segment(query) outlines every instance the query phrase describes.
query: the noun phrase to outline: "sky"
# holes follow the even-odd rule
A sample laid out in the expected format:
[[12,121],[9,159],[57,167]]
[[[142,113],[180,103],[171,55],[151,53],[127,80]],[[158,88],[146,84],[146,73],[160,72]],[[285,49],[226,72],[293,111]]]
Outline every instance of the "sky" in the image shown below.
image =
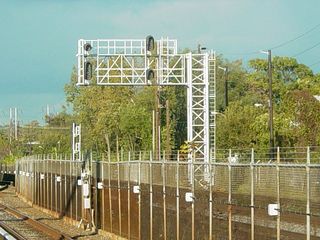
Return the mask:
[[193,49],[197,48],[198,43],[223,55],[230,60],[258,58],[263,58],[267,56],[259,53],[251,54],[250,53],[272,48],[297,37],[304,33],[309,32],[302,37],[279,48],[273,49],[272,55],[291,56],[304,52],[296,57],[298,61],[311,67],[316,74],[320,71],[320,20],[319,16],[320,0],[303,1],[299,0],[152,0],[85,0],[0,0],[0,71],[0,126],[9,122],[9,108],[18,107],[18,119],[23,125],[33,120],[42,121],[48,104],[51,113],[60,111],[62,105],[66,105],[64,90],[64,85],[69,82],[72,69],[76,62],[77,39],[144,38],[148,35],[153,35],[156,39],[163,36],[178,40],[178,47],[182,49],[186,48]]

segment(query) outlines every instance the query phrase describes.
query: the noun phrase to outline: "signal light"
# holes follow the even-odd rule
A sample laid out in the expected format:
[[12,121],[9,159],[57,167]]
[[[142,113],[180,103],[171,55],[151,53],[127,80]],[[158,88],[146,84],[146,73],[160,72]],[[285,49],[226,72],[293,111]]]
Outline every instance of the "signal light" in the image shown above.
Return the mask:
[[155,42],[154,38],[150,35],[146,37],[146,47],[147,51],[151,51],[153,50],[155,46]]
[[148,80],[153,80],[155,76],[154,71],[151,69],[147,69],[146,74],[147,81]]
[[91,80],[92,76],[92,64],[89,62],[85,62],[84,67],[84,79],[87,80]]
[[85,51],[89,51],[93,48],[92,47],[90,43],[85,43],[84,46],[83,46]]

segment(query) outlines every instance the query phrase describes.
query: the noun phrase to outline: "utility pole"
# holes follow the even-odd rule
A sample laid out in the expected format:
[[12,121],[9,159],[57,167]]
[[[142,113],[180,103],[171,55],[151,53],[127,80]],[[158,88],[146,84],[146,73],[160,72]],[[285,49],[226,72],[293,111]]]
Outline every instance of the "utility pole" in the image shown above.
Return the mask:
[[225,108],[229,107],[228,106],[228,67],[226,67],[225,70],[224,74],[225,76],[224,89],[225,87]]
[[167,154],[169,158],[171,154],[170,141],[170,113],[169,100],[166,100],[166,154]]
[[218,68],[224,71],[224,90],[225,94],[224,94],[225,110],[228,106],[228,67],[221,67],[219,66]]
[[270,159],[273,159],[274,157],[274,145],[273,126],[273,102],[272,97],[273,99],[272,82],[272,63],[271,50],[267,50],[269,51],[262,51],[260,52],[268,55],[268,73],[269,97],[268,101],[269,113],[269,121],[268,125],[269,129],[269,155]]
[[161,91],[159,86],[155,86],[155,104],[154,123],[154,140],[155,148],[154,146],[155,152],[154,151],[155,160],[160,160],[161,142],[160,123],[161,125],[160,99],[160,91]]
[[197,50],[198,54],[201,54],[201,52],[206,50],[207,48],[206,47],[202,47],[201,44],[198,44]]
[[14,132],[15,140],[19,139],[18,138],[18,119],[17,112],[17,108],[14,108]]
[[273,159],[274,148],[274,144],[273,127],[273,102],[272,98],[273,94],[272,87],[272,65],[271,50],[268,50],[268,70],[269,88],[269,130],[270,136],[269,140],[270,152],[270,158]]
[[50,108],[48,104],[47,103],[46,111],[46,115],[49,116],[50,116]]
[[18,138],[18,119],[17,108],[10,108],[9,111],[9,139],[10,145],[12,142],[13,137],[16,141]]
[[11,107],[9,110],[9,142],[11,147],[12,139],[12,132],[13,118],[12,120],[13,116],[12,109]]

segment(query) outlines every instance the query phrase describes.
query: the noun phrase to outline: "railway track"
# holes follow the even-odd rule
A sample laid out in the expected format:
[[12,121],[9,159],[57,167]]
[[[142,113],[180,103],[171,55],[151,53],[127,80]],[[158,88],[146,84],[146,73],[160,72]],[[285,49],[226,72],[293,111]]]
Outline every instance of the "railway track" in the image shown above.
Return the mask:
[[69,236],[38,221],[30,218],[22,214],[16,210],[7,206],[0,204],[0,227],[6,231],[10,235],[15,239],[22,240],[30,239],[31,240],[35,239],[48,240],[73,239]]

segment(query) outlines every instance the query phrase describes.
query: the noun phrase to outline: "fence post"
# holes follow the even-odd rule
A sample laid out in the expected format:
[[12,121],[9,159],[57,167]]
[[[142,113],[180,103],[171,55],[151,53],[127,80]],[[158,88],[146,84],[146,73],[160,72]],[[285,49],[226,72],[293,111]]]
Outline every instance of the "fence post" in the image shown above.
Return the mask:
[[[79,211],[79,202],[78,200],[79,196],[77,195],[79,195],[78,191],[79,193],[79,188],[80,188],[78,184],[78,178],[80,174],[80,179],[82,182],[81,171],[81,154],[80,156],[80,160],[79,162],[75,162],[76,168],[76,177],[77,181],[76,192],[76,221],[78,221],[79,217],[78,213]],[[80,168],[79,166],[80,164]],[[81,193],[80,194],[81,196]]]
[[130,199],[131,201],[130,192],[130,165],[131,155],[129,150],[128,155],[128,164],[127,168],[128,172],[128,174],[127,178],[128,176],[127,189],[128,187],[127,192],[128,197],[127,199],[128,203],[127,201],[128,215],[128,239],[131,239],[131,228],[130,230],[131,226],[131,214],[130,209],[131,211],[130,204]]
[[251,184],[251,192],[250,190],[251,196],[251,201],[250,205],[251,211],[251,240],[254,240],[255,223],[254,218],[255,209],[253,208],[255,207],[254,204],[254,150],[252,147],[251,152],[251,159],[250,166]]
[[50,177],[49,164],[50,160],[48,159],[50,159],[49,157],[46,161],[45,169],[46,173],[46,181],[45,192],[46,198],[44,208],[47,210],[51,209],[50,208],[49,204],[50,198]]
[[212,240],[212,223],[213,207],[212,188],[212,156],[212,151],[210,151],[209,164],[209,240]]
[[[50,210],[53,211],[53,194],[52,196],[53,190],[53,186],[52,188],[53,182],[52,184],[53,178],[53,161],[51,161],[51,165],[50,176],[50,195],[51,193],[50,203],[51,207],[50,205]],[[56,189],[55,190],[56,192]]]
[[153,211],[152,213],[153,207],[153,195],[152,176],[152,151],[150,151],[149,162],[149,186],[150,202],[150,238],[148,239],[152,240],[153,238]]
[[[122,227],[121,222],[122,224],[121,217],[122,213],[121,212],[121,194],[120,177],[120,161],[119,154],[117,154],[117,173],[118,171],[117,178],[118,195],[118,214],[119,230],[119,234],[121,237],[122,231]],[[122,156],[122,149],[121,151],[121,158]]]
[[69,171],[70,169],[70,177],[69,175],[70,182],[69,197],[71,199],[67,201],[70,201],[70,218],[73,219],[73,163],[72,154],[70,157],[69,163],[70,167]]
[[195,183],[194,174],[195,154],[194,151],[191,155],[191,175],[192,177],[191,188],[193,200],[191,205],[192,207],[192,240],[196,239],[195,238],[195,202]]
[[34,189],[36,176],[35,175],[35,161],[36,160],[32,159],[32,171],[30,175],[31,177],[31,181],[32,187],[31,185],[32,191],[32,207],[34,203],[34,191],[35,193]]
[[232,178],[231,159],[232,155],[231,153],[231,149],[229,149],[228,167],[228,232],[229,240],[232,240]]
[[102,188],[103,186],[102,191],[102,230],[105,230],[105,188],[104,171],[104,166],[105,158],[103,153],[102,156],[102,167],[101,165],[102,171],[101,169],[102,173],[102,177],[101,175],[102,181]]
[[310,222],[310,159],[310,148],[308,145],[307,150],[307,157],[306,172],[307,190],[306,188],[307,193],[306,214],[306,235],[307,233],[306,239],[309,240],[310,240],[311,229]]
[[[58,213],[58,199],[57,195],[58,197],[58,193],[57,182],[55,181],[57,174],[57,169],[58,171],[57,167],[57,163],[56,165],[57,161],[55,164],[54,182],[55,192],[55,212]],[[60,161],[61,160],[58,160],[58,165]]]
[[109,150],[108,151],[108,185],[109,201],[109,210],[110,226],[110,231],[112,234],[113,230],[112,213],[112,206],[111,189],[111,165],[110,167],[111,162],[111,158],[110,154],[111,154]]
[[141,159],[142,161],[141,156],[141,150],[139,153],[138,173],[138,183],[139,187],[138,202],[138,219],[139,217],[138,222],[139,220],[138,226],[139,230],[138,228],[138,239],[140,240],[141,238]]
[[280,170],[279,166],[280,162],[280,149],[281,148],[277,147],[277,156],[276,173],[277,191],[277,203],[278,207],[277,224],[277,240],[280,240],[281,231],[280,226]]
[[165,163],[166,165],[165,153],[166,155],[165,151],[163,151],[162,164],[162,174],[163,192],[163,236],[164,240],[168,239],[167,238],[167,227],[166,210],[166,168]]
[[43,174],[44,178],[42,180],[40,177],[39,192],[39,205],[41,209],[43,205],[43,197],[44,199],[43,192],[43,187],[44,183],[43,183],[45,180],[44,164],[44,160],[40,158],[39,163],[40,174]]
[[180,238],[180,207],[179,203],[180,199],[179,182],[180,181],[179,176],[180,178],[179,169],[179,165],[180,153],[178,150],[177,154],[176,171],[176,215],[176,234],[177,238],[175,239],[179,240]]
[[[59,203],[60,207],[60,211],[59,215],[63,214],[62,213],[62,183],[60,180],[59,184],[60,196],[60,205]],[[59,175],[62,180],[62,161],[61,159],[59,166],[60,164],[59,168],[60,166],[59,172],[60,170]],[[57,183],[56,179],[55,180]]]

